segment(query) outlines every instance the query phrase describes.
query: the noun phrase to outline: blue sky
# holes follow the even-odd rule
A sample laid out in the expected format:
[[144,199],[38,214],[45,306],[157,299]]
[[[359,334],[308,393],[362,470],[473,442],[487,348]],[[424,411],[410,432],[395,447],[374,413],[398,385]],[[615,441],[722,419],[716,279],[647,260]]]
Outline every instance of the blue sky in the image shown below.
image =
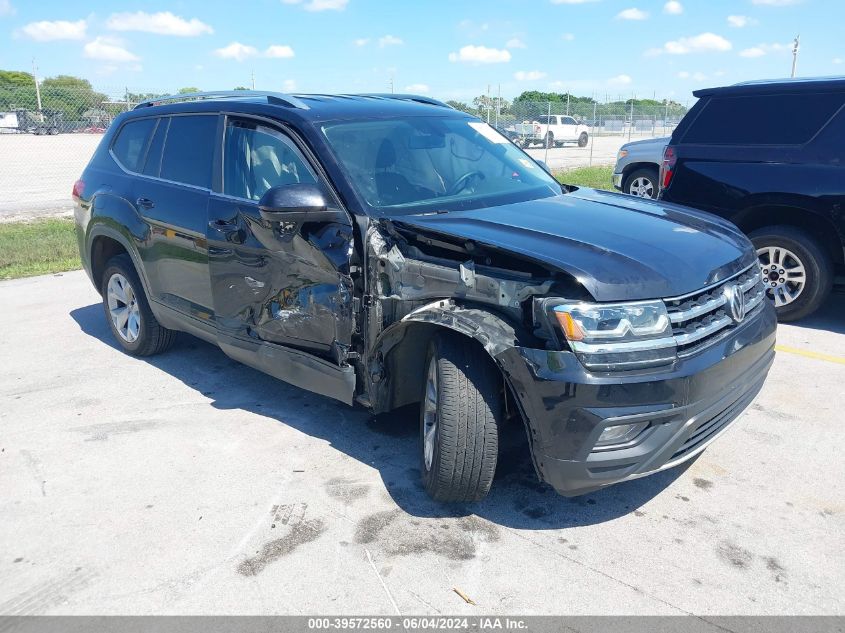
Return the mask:
[[250,86],[253,71],[258,89],[309,92],[388,91],[391,80],[397,91],[421,92],[443,99],[469,100],[491,88],[509,99],[525,90],[562,91],[599,96],[671,97],[684,102],[695,88],[758,78],[788,76],[791,60],[790,41],[800,32],[802,42],[798,71],[803,76],[845,74],[845,44],[842,37],[845,3],[840,0],[459,0],[243,0],[239,2],[177,1],[0,0],[0,68],[29,70],[34,56],[41,76],[72,74],[88,78],[99,89],[169,92],[192,84],[206,90]]

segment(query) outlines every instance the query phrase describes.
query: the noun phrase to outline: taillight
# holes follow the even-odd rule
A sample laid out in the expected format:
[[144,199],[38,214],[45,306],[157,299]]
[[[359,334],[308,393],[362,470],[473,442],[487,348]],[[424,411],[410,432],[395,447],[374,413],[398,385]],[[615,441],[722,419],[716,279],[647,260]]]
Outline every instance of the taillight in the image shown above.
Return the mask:
[[540,125],[535,123],[534,128],[534,132],[536,133],[540,133],[541,131],[541,127]]
[[81,198],[84,192],[84,188],[85,184],[83,180],[80,179],[75,182],[72,189],[72,196],[75,201]]
[[677,159],[675,149],[671,145],[667,145],[664,151],[660,172],[660,188],[665,189],[669,187],[674,174],[674,169]]

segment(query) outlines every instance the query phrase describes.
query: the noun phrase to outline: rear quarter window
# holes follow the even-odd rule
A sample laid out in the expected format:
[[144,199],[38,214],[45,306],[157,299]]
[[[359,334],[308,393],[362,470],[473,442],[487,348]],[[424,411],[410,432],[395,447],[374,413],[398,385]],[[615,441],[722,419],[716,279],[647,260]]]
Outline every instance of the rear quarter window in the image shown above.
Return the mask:
[[156,118],[147,118],[127,122],[120,129],[112,145],[112,151],[115,157],[125,169],[132,171],[138,171],[144,159],[148,141],[156,122]]
[[167,132],[161,164],[160,177],[167,180],[207,188],[211,187],[212,164],[217,128],[217,115],[183,115],[171,117],[169,128]]
[[721,145],[794,145],[803,144],[811,140],[842,106],[845,101],[845,93],[816,93],[812,94],[761,95],[730,97],[711,97],[682,139],[682,143]]

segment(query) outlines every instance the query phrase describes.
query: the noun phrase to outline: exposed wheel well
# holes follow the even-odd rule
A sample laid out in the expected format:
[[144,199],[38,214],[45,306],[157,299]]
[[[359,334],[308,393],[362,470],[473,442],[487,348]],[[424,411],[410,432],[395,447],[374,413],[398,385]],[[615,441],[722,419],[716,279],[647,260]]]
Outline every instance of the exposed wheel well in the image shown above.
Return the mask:
[[802,230],[816,238],[821,246],[830,256],[833,262],[837,264],[843,264],[843,254],[842,241],[834,224],[830,221],[813,213],[800,209],[788,207],[767,207],[750,209],[741,214],[735,221],[738,227],[747,234],[753,231],[767,226],[780,225],[790,225]]
[[420,401],[423,381],[425,375],[428,346],[432,338],[439,333],[449,333],[455,336],[463,336],[469,339],[476,348],[482,361],[487,363],[489,371],[495,372],[503,383],[500,369],[478,341],[449,328],[431,323],[412,323],[406,327],[402,340],[389,350],[384,360],[387,379],[391,381],[389,409],[393,409]]
[[96,236],[92,244],[91,251],[91,267],[93,280],[98,291],[100,290],[102,283],[102,276],[108,261],[117,255],[127,253],[126,249],[115,239],[105,236]]

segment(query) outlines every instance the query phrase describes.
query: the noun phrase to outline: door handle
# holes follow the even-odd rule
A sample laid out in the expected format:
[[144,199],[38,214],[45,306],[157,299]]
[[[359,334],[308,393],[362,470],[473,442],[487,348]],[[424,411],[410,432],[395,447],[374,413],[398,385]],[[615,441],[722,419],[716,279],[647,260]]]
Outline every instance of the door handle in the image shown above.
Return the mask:
[[136,200],[136,204],[138,207],[147,209],[152,208],[156,205],[154,202],[148,198],[144,197],[140,197]]

